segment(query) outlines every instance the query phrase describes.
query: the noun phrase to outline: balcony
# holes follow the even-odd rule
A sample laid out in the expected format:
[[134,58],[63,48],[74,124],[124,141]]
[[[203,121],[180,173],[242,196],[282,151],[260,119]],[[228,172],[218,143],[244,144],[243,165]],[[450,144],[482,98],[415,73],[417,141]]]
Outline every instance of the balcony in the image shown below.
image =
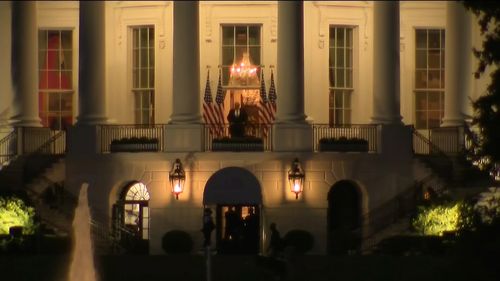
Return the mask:
[[333,151],[338,152],[377,152],[377,146],[378,134],[377,125],[356,125],[352,124],[346,125],[339,125],[331,126],[327,124],[313,124],[313,137],[314,151],[317,152]]
[[159,124],[157,125],[142,125],[98,125],[97,132],[98,149],[101,153],[122,152],[164,152],[164,142],[165,134],[164,125]]
[[229,124],[206,124],[204,127],[204,151],[230,151],[234,152],[251,151],[272,151],[272,124],[249,124],[245,126],[245,130],[244,137],[237,138],[230,136],[229,128]]

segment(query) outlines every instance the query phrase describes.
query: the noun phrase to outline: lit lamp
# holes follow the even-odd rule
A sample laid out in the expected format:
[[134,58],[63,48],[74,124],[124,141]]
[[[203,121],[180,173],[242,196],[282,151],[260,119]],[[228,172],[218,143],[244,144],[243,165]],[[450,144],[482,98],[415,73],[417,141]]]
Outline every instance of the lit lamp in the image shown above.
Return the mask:
[[171,184],[172,189],[172,193],[175,194],[176,199],[178,200],[178,198],[179,194],[183,192],[184,186],[185,176],[185,172],[179,159],[176,159],[176,160],[173,165],[172,169],[169,174],[169,180]]
[[290,183],[290,188],[292,192],[296,194],[296,199],[298,199],[298,195],[302,192],[303,188],[303,184],[305,176],[305,174],[297,158],[296,157],[292,164],[292,168],[288,171],[288,179]]

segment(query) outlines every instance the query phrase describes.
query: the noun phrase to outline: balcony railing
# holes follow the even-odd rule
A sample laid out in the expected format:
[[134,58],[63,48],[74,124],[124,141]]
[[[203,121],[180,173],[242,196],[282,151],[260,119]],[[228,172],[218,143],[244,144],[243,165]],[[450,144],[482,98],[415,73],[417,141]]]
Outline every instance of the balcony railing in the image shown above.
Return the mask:
[[[100,152],[103,153],[107,153],[111,152],[111,145],[113,141],[118,141],[126,139],[140,138],[144,138],[150,140],[157,140],[157,147],[156,151],[164,151],[164,138],[165,133],[164,129],[164,125],[102,125],[98,126],[98,137]],[[149,144],[144,144],[145,151],[149,151]]]
[[313,124],[313,135],[314,151],[319,151],[319,144],[321,139],[326,138],[333,138],[338,139],[343,137],[349,139],[357,138],[358,139],[365,139],[368,143],[368,152],[376,152],[378,146],[377,142],[378,136],[377,129],[377,125],[355,125],[351,124],[347,125],[337,125],[331,126],[328,124]]
[[272,151],[272,124],[247,124],[245,127],[245,137],[237,139],[231,138],[229,130],[229,124],[225,124],[221,125],[217,124],[205,124],[204,129],[204,145],[205,151]]
[[415,154],[435,154],[437,150],[441,153],[448,155],[454,155],[463,153],[467,144],[467,140],[464,131],[464,127],[460,126],[456,127],[442,127],[425,130],[418,130],[414,129],[413,140],[413,149]]

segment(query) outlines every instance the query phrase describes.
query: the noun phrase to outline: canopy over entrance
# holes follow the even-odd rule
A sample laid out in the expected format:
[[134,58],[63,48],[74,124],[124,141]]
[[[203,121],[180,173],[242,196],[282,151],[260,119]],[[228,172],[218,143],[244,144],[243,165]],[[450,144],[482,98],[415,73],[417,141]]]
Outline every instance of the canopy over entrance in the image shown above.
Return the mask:
[[255,205],[261,204],[262,200],[260,184],[254,175],[245,169],[237,167],[228,167],[218,171],[208,180],[204,190],[203,201],[203,205],[217,204],[234,205],[238,204]]

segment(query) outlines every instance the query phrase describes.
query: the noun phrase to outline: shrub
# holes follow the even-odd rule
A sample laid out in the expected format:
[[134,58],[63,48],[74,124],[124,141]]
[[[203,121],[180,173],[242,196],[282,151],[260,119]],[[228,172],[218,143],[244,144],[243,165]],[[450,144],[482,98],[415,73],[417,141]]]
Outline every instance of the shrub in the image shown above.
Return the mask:
[[180,230],[173,230],[168,232],[163,236],[162,241],[162,247],[164,251],[168,254],[175,254],[188,253],[192,251],[193,246],[193,242],[191,236],[187,232]]
[[34,208],[26,205],[24,201],[17,197],[13,196],[9,197],[0,197],[0,234],[9,234],[10,227],[22,226],[22,234],[32,234],[35,232],[36,226],[34,219],[35,212]]
[[293,246],[298,253],[303,254],[309,251],[313,248],[314,244],[314,238],[310,232],[304,230],[300,230],[296,229],[297,230],[292,230],[288,232],[287,232],[283,238],[284,241],[286,246]]
[[496,187],[490,187],[488,190],[480,194],[480,197],[474,207],[474,208],[478,213],[480,217],[482,222],[486,224],[490,224],[496,219],[500,218],[500,188]]
[[472,207],[464,202],[453,202],[449,203],[445,203],[437,205],[424,206],[420,206],[416,218],[412,220],[412,225],[417,232],[422,235],[437,235],[441,236],[446,232],[462,231],[460,230],[471,228],[473,223],[473,212]]

